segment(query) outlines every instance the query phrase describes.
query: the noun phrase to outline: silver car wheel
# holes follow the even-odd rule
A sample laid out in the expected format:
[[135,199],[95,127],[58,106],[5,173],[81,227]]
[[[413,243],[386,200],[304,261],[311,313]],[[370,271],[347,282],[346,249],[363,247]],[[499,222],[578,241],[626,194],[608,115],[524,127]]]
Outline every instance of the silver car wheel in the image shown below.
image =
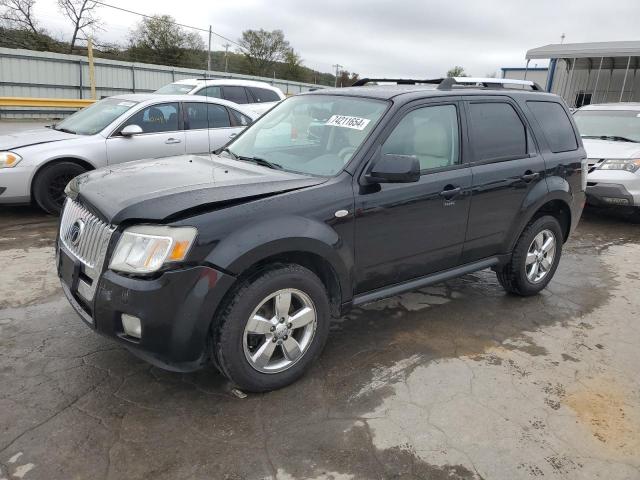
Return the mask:
[[552,231],[545,229],[537,234],[529,247],[525,263],[526,274],[528,279],[531,283],[537,283],[543,280],[547,275],[551,269],[554,263],[556,251],[556,237]]
[[310,297],[302,291],[290,288],[277,291],[262,300],[247,321],[243,336],[243,347],[245,356],[251,367],[262,373],[278,373],[287,370],[300,360],[309,349],[315,334],[317,323],[316,309]]

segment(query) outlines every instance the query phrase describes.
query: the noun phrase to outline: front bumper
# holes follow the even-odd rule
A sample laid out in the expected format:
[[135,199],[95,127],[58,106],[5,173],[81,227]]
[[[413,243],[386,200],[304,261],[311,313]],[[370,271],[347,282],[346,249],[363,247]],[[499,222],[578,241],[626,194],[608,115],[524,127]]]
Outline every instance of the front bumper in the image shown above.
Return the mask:
[[12,168],[6,168],[0,169],[0,204],[22,204],[30,202],[30,184],[33,168],[29,167],[21,167],[19,164]]
[[597,206],[640,206],[640,174],[623,171],[610,171],[596,170],[588,175],[587,180],[587,187],[586,191],[588,203]]
[[[211,324],[216,309],[235,278],[207,266],[196,266],[165,272],[156,278],[148,279],[127,277],[108,270],[100,276],[93,301],[87,303],[77,291],[78,279],[81,275],[81,267],[63,248],[58,251],[58,272],[64,291],[72,306],[84,321],[99,333],[114,339],[143,359],[162,368],[175,371],[191,371],[200,368],[208,361],[209,355],[208,341]],[[124,332],[121,319],[123,313],[141,318],[142,334],[140,339],[127,336]]]

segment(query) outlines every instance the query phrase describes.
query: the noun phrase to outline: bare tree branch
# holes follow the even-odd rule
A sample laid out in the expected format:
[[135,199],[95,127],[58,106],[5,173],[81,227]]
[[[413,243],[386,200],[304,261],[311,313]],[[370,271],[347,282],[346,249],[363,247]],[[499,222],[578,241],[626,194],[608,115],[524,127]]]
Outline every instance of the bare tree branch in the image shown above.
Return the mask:
[[27,30],[35,34],[42,33],[34,17],[33,8],[35,4],[35,0],[0,0],[0,8],[2,9],[0,13],[0,18],[6,22],[8,28],[13,28]]
[[60,10],[71,22],[73,26],[73,32],[70,43],[69,49],[69,53],[72,53],[80,33],[82,33],[87,37],[87,31],[93,31],[100,28],[101,21],[96,14],[96,10],[99,4],[92,0],[57,0],[58,6]]

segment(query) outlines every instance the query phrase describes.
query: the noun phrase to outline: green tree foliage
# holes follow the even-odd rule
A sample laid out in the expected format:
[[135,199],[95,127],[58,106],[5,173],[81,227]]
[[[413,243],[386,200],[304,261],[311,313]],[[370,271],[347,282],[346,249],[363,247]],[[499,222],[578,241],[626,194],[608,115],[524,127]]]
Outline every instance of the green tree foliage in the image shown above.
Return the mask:
[[270,32],[263,29],[258,30],[245,30],[238,42],[243,49],[239,52],[244,55],[249,74],[261,76],[270,76],[273,72],[273,67],[276,62],[285,62],[287,54],[291,53],[291,48],[289,42],[285,39],[284,34],[281,30],[274,30]]
[[165,15],[156,15],[149,18],[144,18],[130,34],[128,53],[135,61],[164,64],[196,68],[201,68],[206,62],[205,44],[201,36],[196,32],[185,29],[175,24],[175,20],[171,16]]
[[468,76],[464,70],[465,69],[461,66],[454,66],[447,71],[446,76],[449,77],[464,77]]
[[352,85],[356,81],[359,79],[359,74],[355,73],[356,72],[351,73],[345,70],[341,70],[337,80],[337,87],[348,87]]

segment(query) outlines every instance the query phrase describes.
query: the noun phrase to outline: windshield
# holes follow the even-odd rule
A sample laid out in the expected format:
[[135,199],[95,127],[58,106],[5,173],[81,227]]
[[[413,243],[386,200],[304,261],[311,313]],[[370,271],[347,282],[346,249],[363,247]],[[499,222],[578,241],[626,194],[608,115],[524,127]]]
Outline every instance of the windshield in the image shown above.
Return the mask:
[[332,176],[342,170],[372,130],[388,106],[388,102],[369,99],[340,96],[318,95],[302,95],[288,98],[259,119],[228,147],[230,155],[287,170],[303,173],[326,176]]
[[587,137],[604,137],[607,139],[640,142],[640,111],[624,110],[582,110],[574,113],[574,118],[580,133],[583,138]]
[[193,84],[176,83],[172,83],[162,87],[154,92],[158,94],[187,94],[193,90],[197,86]]
[[94,104],[79,111],[54,126],[54,129],[80,135],[92,135],[99,132],[124,113],[132,108],[137,102],[112,98],[108,98],[99,101]]

